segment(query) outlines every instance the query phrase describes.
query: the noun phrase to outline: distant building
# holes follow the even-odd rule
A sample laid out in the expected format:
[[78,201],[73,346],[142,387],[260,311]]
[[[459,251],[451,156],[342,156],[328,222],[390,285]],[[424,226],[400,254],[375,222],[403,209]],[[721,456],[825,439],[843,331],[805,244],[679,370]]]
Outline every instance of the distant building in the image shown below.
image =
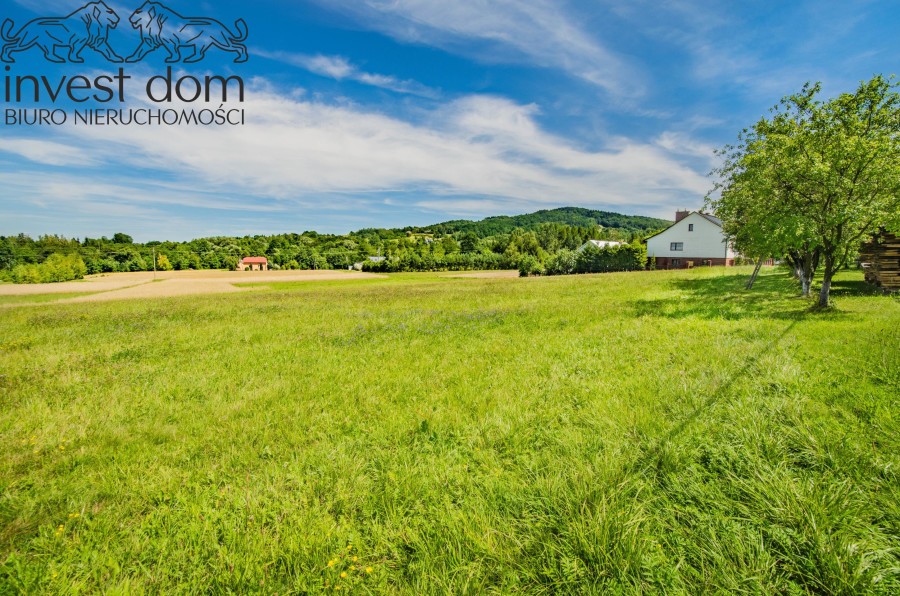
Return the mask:
[[656,258],[656,269],[674,269],[698,266],[733,266],[736,255],[723,232],[721,220],[713,216],[699,212],[677,211],[674,225],[646,239],[648,258]]
[[587,247],[592,246],[599,248],[606,248],[606,247],[623,245],[625,243],[616,241],[594,240],[589,240],[577,249],[577,252],[583,252]]
[[236,269],[240,271],[244,271],[248,270],[253,271],[268,271],[268,262],[266,257],[244,257],[238,264]]

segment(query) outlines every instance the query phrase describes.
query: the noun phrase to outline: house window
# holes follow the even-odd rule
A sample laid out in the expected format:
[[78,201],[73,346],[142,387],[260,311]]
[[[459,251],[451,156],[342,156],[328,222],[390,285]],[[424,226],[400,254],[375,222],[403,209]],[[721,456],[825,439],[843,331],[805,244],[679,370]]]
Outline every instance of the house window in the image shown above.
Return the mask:
[[688,229],[689,233],[690,232],[694,231],[694,224],[689,224]]
[[679,267],[680,265],[680,259],[672,259],[671,261],[671,265],[674,267]]
[[682,251],[684,250],[683,245],[683,243],[679,242],[674,242],[670,243],[670,251]]

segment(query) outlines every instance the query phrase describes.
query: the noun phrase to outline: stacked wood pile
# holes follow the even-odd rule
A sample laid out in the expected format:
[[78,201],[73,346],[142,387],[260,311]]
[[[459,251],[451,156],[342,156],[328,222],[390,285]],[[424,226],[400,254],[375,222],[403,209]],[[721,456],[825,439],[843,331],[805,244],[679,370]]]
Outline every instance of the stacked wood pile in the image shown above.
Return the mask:
[[871,242],[864,244],[860,252],[860,261],[864,269],[866,281],[874,284],[886,290],[895,291],[900,290],[900,236],[882,231]]

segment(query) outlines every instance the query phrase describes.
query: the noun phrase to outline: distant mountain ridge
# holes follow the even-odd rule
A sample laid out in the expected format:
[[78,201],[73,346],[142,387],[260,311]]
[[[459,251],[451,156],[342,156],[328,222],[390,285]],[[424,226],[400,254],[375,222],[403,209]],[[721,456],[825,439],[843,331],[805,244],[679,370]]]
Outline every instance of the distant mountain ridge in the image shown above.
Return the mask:
[[465,220],[453,220],[417,229],[427,230],[440,234],[452,234],[460,232],[472,232],[482,238],[499,234],[508,233],[517,228],[531,230],[545,223],[552,223],[583,227],[589,227],[599,225],[605,228],[613,228],[628,232],[643,232],[665,228],[672,224],[672,221],[644,216],[633,216],[612,212],[575,207],[563,207],[549,210],[540,210],[533,213],[511,216],[491,216],[479,221]]

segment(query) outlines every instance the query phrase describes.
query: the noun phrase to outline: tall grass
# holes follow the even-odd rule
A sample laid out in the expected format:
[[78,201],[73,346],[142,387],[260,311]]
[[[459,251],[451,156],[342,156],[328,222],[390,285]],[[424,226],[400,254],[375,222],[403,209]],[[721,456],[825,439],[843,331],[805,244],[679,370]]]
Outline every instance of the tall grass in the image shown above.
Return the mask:
[[249,293],[157,300],[0,309],[0,593],[326,593],[475,594],[736,593],[893,594],[900,588],[900,301],[864,294],[857,274],[845,274],[835,288],[836,311],[814,314],[781,274],[770,272],[748,293],[740,271],[704,270],[488,281],[412,274],[356,283],[288,284]]

